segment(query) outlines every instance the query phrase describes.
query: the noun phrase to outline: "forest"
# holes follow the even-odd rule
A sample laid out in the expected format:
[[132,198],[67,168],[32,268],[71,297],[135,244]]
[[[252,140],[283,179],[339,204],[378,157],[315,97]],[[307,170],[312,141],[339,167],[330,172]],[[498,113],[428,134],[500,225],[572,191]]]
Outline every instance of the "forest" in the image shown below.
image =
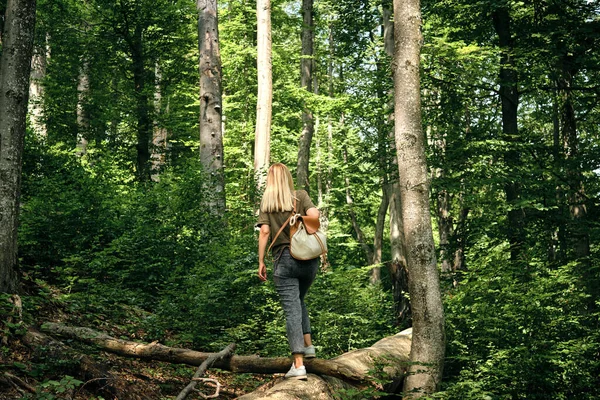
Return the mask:
[[[291,0],[0,0],[0,399],[179,399],[204,359],[216,362],[187,398],[203,398],[221,389],[219,398],[446,399],[600,399],[600,2],[593,0]],[[259,280],[256,219],[267,167],[277,161],[290,167],[298,189],[305,189],[319,208],[329,250],[307,299],[318,357],[308,368],[311,382],[282,387],[283,361],[289,369],[285,319],[272,279],[272,259],[265,284]],[[354,355],[369,354],[368,372],[357,377],[338,367]],[[230,361],[212,360],[217,353]]]

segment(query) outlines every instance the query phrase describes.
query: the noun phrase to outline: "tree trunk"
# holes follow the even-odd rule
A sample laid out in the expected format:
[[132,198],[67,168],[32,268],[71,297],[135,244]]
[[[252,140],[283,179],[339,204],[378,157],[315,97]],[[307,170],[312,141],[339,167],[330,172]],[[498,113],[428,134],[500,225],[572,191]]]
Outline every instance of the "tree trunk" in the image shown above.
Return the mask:
[[23,149],[28,101],[30,72],[35,22],[36,0],[8,0],[6,7],[4,32],[3,33],[2,53],[0,59],[0,292],[14,293],[18,290],[19,282],[17,271],[17,232]]
[[89,93],[89,65],[87,60],[84,60],[78,79],[78,84],[77,89],[78,93],[77,110],[77,126],[78,130],[77,137],[77,154],[81,156],[85,155],[87,151],[89,128],[90,127],[89,120],[86,110],[86,104]]
[[257,84],[258,88],[257,99],[257,112],[255,134],[254,157],[254,171],[259,191],[262,189],[266,181],[266,174],[270,159],[270,137],[272,110],[272,72],[271,55],[272,51],[271,32],[271,5],[270,0],[257,0],[257,65],[258,77]]
[[[314,64],[313,53],[314,30],[313,19],[313,0],[303,0],[302,5],[303,22],[302,35],[301,79],[301,87],[312,93],[314,92],[313,83],[313,68]],[[297,185],[310,193],[309,174],[310,149],[314,130],[314,120],[312,112],[305,107],[302,115],[303,127],[299,142],[297,166]]]
[[168,133],[167,129],[163,124],[163,120],[162,116],[169,113],[169,103],[167,99],[166,105],[164,105],[162,82],[162,73],[158,62],[157,60],[155,67],[155,85],[154,100],[155,120],[153,128],[153,132],[151,154],[151,162],[152,172],[151,179],[154,181],[159,181],[160,172],[166,161],[166,156]]
[[420,79],[419,73],[421,41],[421,17],[419,0],[394,0],[395,53],[393,66],[395,87],[395,132],[400,180],[400,191],[407,263],[409,274],[409,286],[414,334],[411,352],[411,364],[404,386],[407,398],[420,397],[433,393],[438,389],[441,381],[445,348],[444,319],[431,221],[429,198],[430,192],[425,154],[425,146],[421,120]]
[[379,284],[381,281],[381,273],[379,264],[382,262],[382,256],[383,238],[385,227],[385,221],[389,205],[389,185],[384,181],[382,188],[382,196],[378,210],[375,231],[371,264],[375,266],[371,269],[370,280],[371,284]]
[[46,75],[47,60],[48,52],[46,45],[42,46],[34,46],[32,61],[29,94],[29,118],[35,132],[44,137],[47,137],[47,128],[44,119],[43,105],[44,93],[44,88],[42,83]]
[[211,176],[215,195],[213,207],[219,216],[225,213],[225,187],[223,167],[222,99],[222,74],[219,44],[217,0],[198,0],[197,5],[199,13],[198,25],[200,69],[200,158],[205,169]]
[[565,158],[566,175],[569,186],[568,202],[570,206],[572,240],[574,252],[577,259],[586,259],[590,254],[589,228],[586,223],[587,215],[586,198],[582,182],[583,178],[580,171],[579,150],[576,116],[572,98],[572,82],[577,70],[568,65],[569,61],[567,56],[563,56],[561,68],[561,75],[558,82],[559,94],[561,101],[560,128]]
[[[389,117],[391,129],[388,133],[389,152],[392,156],[388,180],[389,188],[387,192],[389,197],[390,250],[391,260],[388,264],[388,269],[392,282],[392,287],[395,310],[395,320],[398,327],[410,322],[410,302],[408,298],[408,276],[406,266],[406,258],[404,246],[404,236],[402,218],[402,209],[399,191],[399,181],[397,152],[395,142],[395,136],[393,128],[394,118],[393,112]],[[384,0],[382,7],[384,50],[388,56],[394,57],[394,29],[392,3]],[[390,94],[391,101],[390,108],[393,108],[394,103],[393,88]]]
[[[500,95],[502,107],[502,129],[505,140],[510,144],[518,142],[518,115],[519,95],[517,87],[517,74],[512,56],[511,23],[509,10],[503,6],[492,13],[495,31],[498,35],[501,52],[500,69]],[[510,244],[512,261],[520,261],[524,237],[522,212],[516,206],[520,196],[520,186],[516,178],[515,180],[506,182],[505,186],[506,200],[509,205],[508,218],[508,239]],[[504,157],[510,176],[517,176],[516,171],[520,163],[520,158],[517,150],[509,148],[506,152]]]
[[134,36],[131,40],[130,49],[131,50],[134,84],[134,88],[136,100],[137,134],[137,145],[136,143],[137,155],[136,170],[138,180],[144,182],[150,180],[150,154],[149,145],[152,134],[152,129],[149,112],[149,98],[146,87],[147,77],[143,44],[142,26],[137,26],[134,32]]

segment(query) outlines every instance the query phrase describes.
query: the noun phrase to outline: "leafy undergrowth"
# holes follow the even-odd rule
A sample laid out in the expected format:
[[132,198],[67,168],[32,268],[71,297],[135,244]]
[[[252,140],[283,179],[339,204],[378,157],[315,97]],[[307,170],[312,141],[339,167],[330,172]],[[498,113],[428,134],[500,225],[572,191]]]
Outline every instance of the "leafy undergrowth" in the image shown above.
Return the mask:
[[[59,354],[44,346],[30,346],[25,343],[24,334],[29,330],[34,330],[46,322],[54,322],[75,326],[85,326],[122,339],[147,342],[146,333],[141,319],[147,315],[144,311],[130,306],[116,306],[111,309],[81,307],[81,296],[69,296],[40,281],[25,280],[22,298],[22,317],[18,309],[11,304],[9,295],[0,295],[0,337],[0,399],[48,399],[107,399],[118,398],[107,394],[100,379],[85,379],[86,371],[82,370],[81,358],[86,356],[110,374],[113,380],[110,385],[121,389],[119,400],[128,399],[174,399],[189,382],[197,367],[122,357],[76,341],[54,337],[73,351],[67,355]],[[216,380],[221,384],[220,399],[231,399],[252,391],[262,385],[272,385],[275,380],[269,375],[236,374],[218,370],[209,370],[204,377]],[[196,388],[206,395],[214,394],[215,389],[213,384],[199,382]],[[173,335],[167,338],[169,346],[190,347]],[[200,399],[198,393],[191,393],[187,399]]]

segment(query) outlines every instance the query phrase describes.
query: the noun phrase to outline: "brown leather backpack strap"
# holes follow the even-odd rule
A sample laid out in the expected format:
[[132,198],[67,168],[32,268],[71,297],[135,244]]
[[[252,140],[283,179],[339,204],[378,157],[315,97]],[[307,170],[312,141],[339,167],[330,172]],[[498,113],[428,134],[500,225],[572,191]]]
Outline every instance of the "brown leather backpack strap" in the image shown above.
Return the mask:
[[[294,192],[294,200],[292,213],[284,223],[279,230],[271,242],[271,243],[267,251],[268,254],[281,233],[285,227],[290,221],[290,220],[296,213],[296,192]],[[292,234],[290,234],[291,238]]]

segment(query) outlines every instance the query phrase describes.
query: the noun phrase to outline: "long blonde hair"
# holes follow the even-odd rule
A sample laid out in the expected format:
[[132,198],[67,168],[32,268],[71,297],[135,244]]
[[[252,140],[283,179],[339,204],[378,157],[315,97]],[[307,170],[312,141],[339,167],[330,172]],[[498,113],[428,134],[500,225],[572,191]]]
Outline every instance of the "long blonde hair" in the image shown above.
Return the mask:
[[270,166],[268,171],[265,191],[262,198],[261,205],[261,211],[266,212],[291,211],[293,207],[294,189],[294,185],[292,176],[288,168],[283,163],[276,163]]

